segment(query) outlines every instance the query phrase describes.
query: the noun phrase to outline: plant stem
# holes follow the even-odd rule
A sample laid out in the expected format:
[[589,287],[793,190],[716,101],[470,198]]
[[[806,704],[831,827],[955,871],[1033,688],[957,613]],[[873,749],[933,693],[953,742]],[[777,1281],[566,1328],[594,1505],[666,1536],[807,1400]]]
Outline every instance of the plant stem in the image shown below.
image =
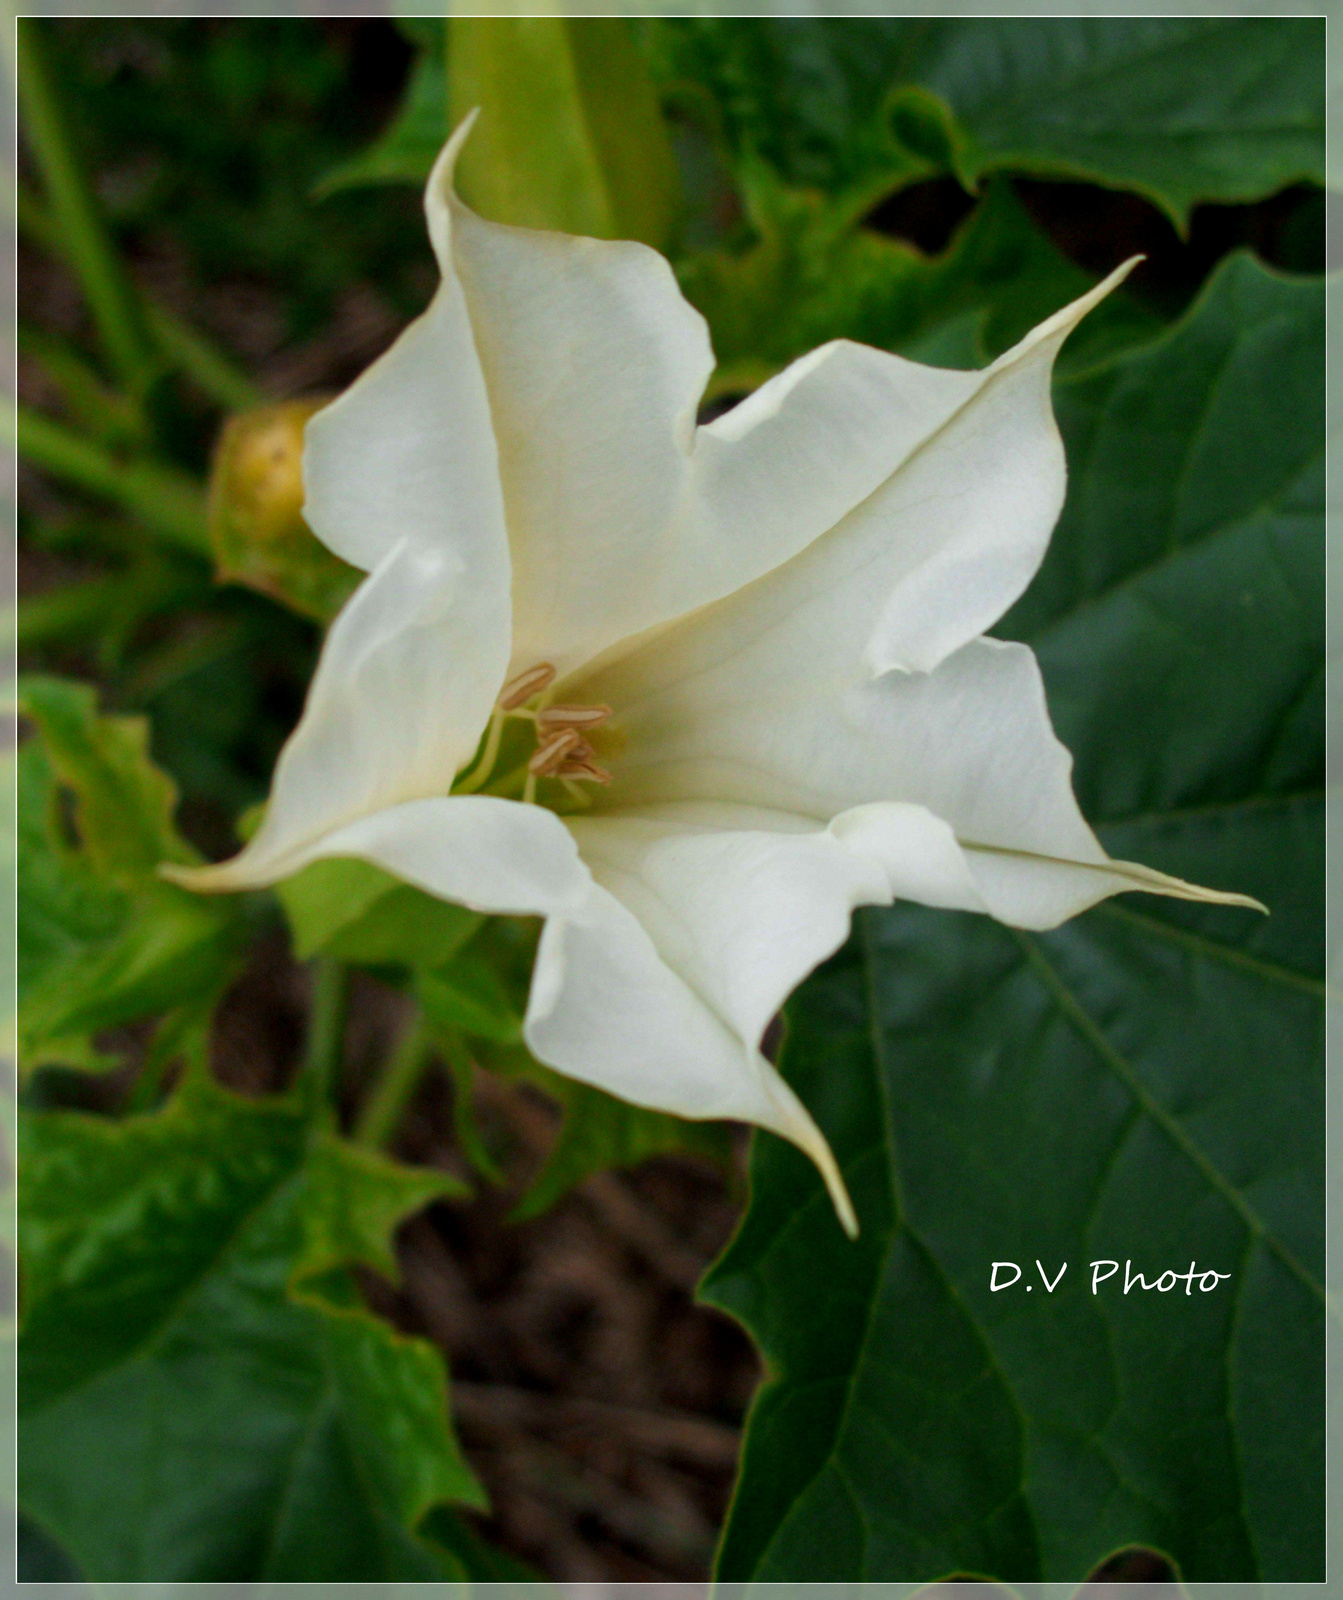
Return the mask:
[[243,410],[261,404],[265,397],[259,387],[238,367],[197,330],[155,302],[146,300],[146,314],[149,327],[164,355],[198,386],[201,392],[227,409]]
[[452,792],[459,795],[470,794],[481,788],[491,775],[498,756],[506,713],[497,706],[492,715],[483,752],[477,764],[454,784]]
[[[246,409],[262,403],[266,396],[244,371],[208,338],[144,292],[140,296],[148,329],[165,358],[195,383],[201,392],[227,409]],[[64,260],[69,258],[59,228],[41,204],[22,184],[16,184],[11,199],[16,224],[20,233],[39,248]]]
[[433,1045],[422,1017],[418,1013],[396,1046],[375,1084],[357,1120],[353,1135],[354,1142],[369,1148],[383,1148],[390,1142],[433,1054]]
[[333,1111],[339,1086],[339,1069],[342,1061],[348,996],[347,973],[343,964],[329,957],[317,957],[313,963],[313,988],[304,1061],[301,1070],[301,1078],[314,1111],[323,1107]]
[[124,394],[108,387],[82,356],[63,341],[31,328],[20,326],[17,341],[20,352],[36,361],[46,375],[61,391],[65,407],[70,417],[95,438],[107,444],[128,446],[143,445],[145,439],[143,414]]
[[190,475],[164,463],[148,460],[122,461],[108,451],[79,436],[44,415],[19,406],[3,418],[13,425],[18,452],[33,464],[85,490],[120,503],[164,539],[201,557],[210,555],[203,487]]
[[74,157],[58,101],[44,58],[40,23],[26,17],[17,24],[17,76],[25,136],[42,172],[51,206],[65,245],[65,253],[78,276],[110,362],[133,395],[143,397],[160,370],[147,337],[140,303],[100,217],[93,197]]
[[508,1180],[486,1148],[475,1119],[474,1096],[476,1064],[459,1030],[440,1028],[436,1034],[436,1042],[450,1073],[453,1084],[453,1121],[458,1144],[474,1168],[496,1186],[504,1186]]
[[8,608],[0,631],[8,642],[22,651],[54,641],[89,636],[110,612],[121,609],[132,591],[132,583],[125,574],[99,577],[20,599]]

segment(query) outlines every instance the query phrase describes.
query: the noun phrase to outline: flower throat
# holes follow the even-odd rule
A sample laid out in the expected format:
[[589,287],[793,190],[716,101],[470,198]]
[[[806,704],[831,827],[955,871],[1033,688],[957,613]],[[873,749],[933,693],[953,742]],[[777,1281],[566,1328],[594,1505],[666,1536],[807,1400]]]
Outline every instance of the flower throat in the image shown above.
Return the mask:
[[[535,804],[538,780],[547,778],[561,784],[569,799],[585,807],[589,802],[582,783],[608,784],[612,775],[596,762],[596,752],[586,735],[603,725],[612,713],[607,705],[547,704],[548,695],[557,674],[553,665],[544,661],[506,682],[496,701],[479,760],[452,788],[454,794],[468,794],[480,791],[506,797],[520,788],[522,801]],[[505,727],[510,719],[530,721],[535,727],[536,747],[528,759],[499,778],[494,778]]]

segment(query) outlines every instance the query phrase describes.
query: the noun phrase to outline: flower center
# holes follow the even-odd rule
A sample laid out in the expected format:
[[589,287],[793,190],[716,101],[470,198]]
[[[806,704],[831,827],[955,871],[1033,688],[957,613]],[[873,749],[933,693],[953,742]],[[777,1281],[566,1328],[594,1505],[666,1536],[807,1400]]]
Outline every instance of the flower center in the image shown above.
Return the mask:
[[[612,714],[609,705],[547,704],[556,673],[553,664],[542,662],[506,682],[497,699],[479,761],[453,785],[453,794],[468,794],[487,787],[491,794],[508,795],[520,789],[524,803],[535,803],[539,780],[554,780],[569,799],[585,806],[590,803],[581,783],[609,784],[611,776],[596,760],[596,751],[586,736],[604,724]],[[531,721],[535,731],[535,748],[526,760],[492,782],[508,720]]]

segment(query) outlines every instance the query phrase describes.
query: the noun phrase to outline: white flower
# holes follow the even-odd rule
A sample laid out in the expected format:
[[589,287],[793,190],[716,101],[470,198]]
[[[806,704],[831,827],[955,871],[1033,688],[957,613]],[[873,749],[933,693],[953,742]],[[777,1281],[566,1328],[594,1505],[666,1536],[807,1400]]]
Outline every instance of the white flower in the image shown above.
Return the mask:
[[855,1226],[844,1186],[820,1131],[757,1045],[788,992],[844,939],[853,907],[905,898],[1044,929],[1125,888],[1247,904],[1108,857],[1078,811],[1030,650],[982,637],[1032,578],[1063,500],[1065,465],[1049,399],[1052,362],[1067,333],[1127,269],[1046,322],[984,372],[938,371],[844,340],[812,351],[717,421],[696,427],[697,405],[713,365],[707,330],[653,250],[489,224],[463,206],[450,187],[465,124],[441,154],[425,202],[443,281],[430,308],[355,385],[307,426],[306,519],[331,549],[370,574],[331,627],[300,724],[280,757],[263,827],[233,862],[173,875],[203,890],[270,884],[322,856],[361,856],[432,893],[485,911],[545,916],[525,1027],[530,1049],[552,1067],[635,1102],[691,1117],[746,1119],[792,1139],[819,1164],[846,1227]]

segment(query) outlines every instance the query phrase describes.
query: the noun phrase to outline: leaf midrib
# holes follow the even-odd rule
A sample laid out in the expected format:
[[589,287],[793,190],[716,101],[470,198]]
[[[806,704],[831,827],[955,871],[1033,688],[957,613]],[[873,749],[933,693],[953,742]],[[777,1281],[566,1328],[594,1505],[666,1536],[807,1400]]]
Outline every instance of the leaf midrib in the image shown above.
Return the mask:
[[280,1173],[242,1211],[215,1250],[203,1258],[197,1269],[186,1279],[158,1319],[147,1324],[145,1336],[116,1358],[55,1393],[31,1410],[31,1415],[37,1415],[82,1393],[105,1378],[152,1355],[178,1324],[204,1283],[225,1266],[231,1256],[239,1249],[246,1234],[261,1212],[271,1205],[287,1185],[297,1181],[302,1160],[293,1169]]
[[1137,1071],[1114,1045],[1050,961],[1035,938],[1020,929],[1007,929],[1020,947],[1029,966],[1058,1009],[1120,1082],[1142,1111],[1190,1161],[1212,1189],[1233,1209],[1253,1237],[1263,1241],[1322,1306],[1331,1309],[1325,1289],[1282,1241],[1277,1238],[1232,1183],[1220,1171],[1179,1122],[1150,1091]]

